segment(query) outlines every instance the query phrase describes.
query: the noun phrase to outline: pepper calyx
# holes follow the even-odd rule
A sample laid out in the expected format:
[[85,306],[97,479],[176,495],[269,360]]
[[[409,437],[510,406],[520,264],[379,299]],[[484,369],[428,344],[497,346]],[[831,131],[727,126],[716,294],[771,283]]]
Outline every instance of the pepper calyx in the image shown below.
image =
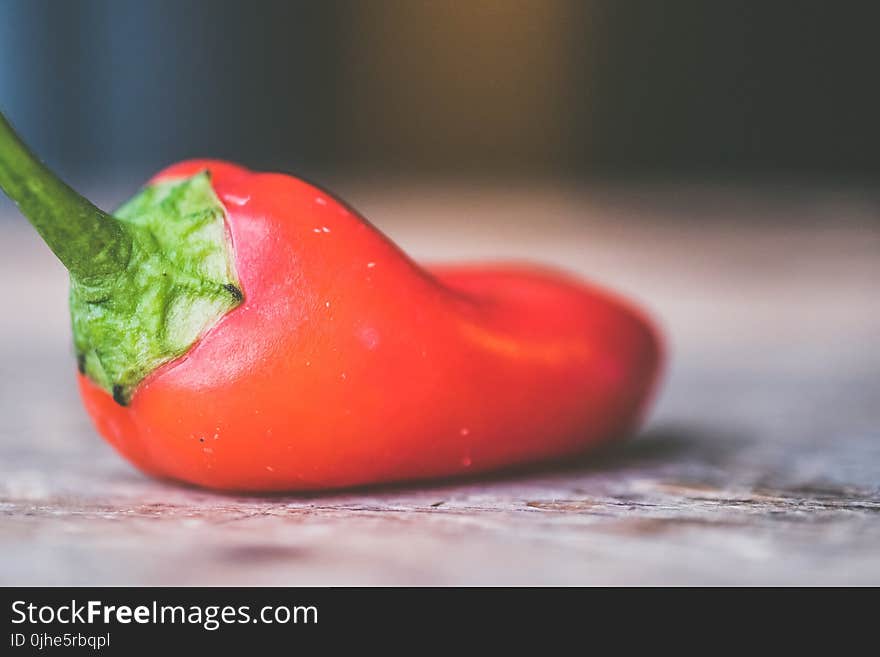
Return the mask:
[[152,183],[112,214],[131,238],[131,252],[125,267],[109,275],[97,277],[80,277],[71,273],[70,304],[74,340],[80,371],[124,405],[129,403],[137,385],[154,370],[188,351],[203,334],[227,313],[243,302],[243,294],[236,274],[232,246],[225,224],[225,209],[213,190],[208,173],[202,172],[189,178]]

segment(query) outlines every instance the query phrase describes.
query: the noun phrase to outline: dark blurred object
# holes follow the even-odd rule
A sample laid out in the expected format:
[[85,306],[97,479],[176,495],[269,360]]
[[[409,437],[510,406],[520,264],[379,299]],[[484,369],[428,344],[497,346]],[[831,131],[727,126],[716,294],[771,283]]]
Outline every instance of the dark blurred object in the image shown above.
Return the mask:
[[321,3],[251,2],[96,0],[0,0],[0,104],[36,151],[62,170],[110,172],[137,167],[151,171],[177,160],[197,156],[221,157],[263,166],[301,166],[333,161],[324,141],[333,132],[338,20],[334,9]]
[[307,174],[318,171],[481,173],[765,174],[873,175],[880,172],[880,106],[876,86],[878,8],[875,3],[647,1],[418,2],[414,1],[328,2],[110,1],[0,0],[0,104],[36,149],[64,172],[102,174],[135,168],[149,171],[186,156],[207,155],[229,158],[257,167],[293,168]]
[[880,170],[880,99],[876,84],[880,47],[877,34],[880,6],[876,2],[771,0],[731,1],[677,0],[673,2],[601,2],[603,26],[594,32],[602,41],[596,52],[601,61],[594,69],[594,95],[585,106],[585,121],[594,131],[592,147],[584,152],[583,164],[627,170],[700,172],[706,169],[735,173],[877,174]]

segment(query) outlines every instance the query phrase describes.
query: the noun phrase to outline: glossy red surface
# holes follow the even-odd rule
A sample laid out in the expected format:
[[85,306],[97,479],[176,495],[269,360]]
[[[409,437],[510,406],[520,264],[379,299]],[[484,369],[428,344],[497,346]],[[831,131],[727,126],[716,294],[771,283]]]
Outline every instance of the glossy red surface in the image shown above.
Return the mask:
[[128,408],[117,405],[108,394],[80,375],[79,382],[84,402],[99,431],[126,457],[148,473],[214,488],[261,491],[318,489],[471,473],[572,454],[627,434],[636,426],[654,388],[661,362],[660,343],[651,323],[627,303],[606,292],[546,269],[509,265],[420,268],[371,225],[326,192],[288,175],[256,173],[218,161],[189,161],[164,170],[155,179],[181,178],[209,168],[216,193],[225,207],[245,302],[222,319],[183,357],[157,370],[138,387]]

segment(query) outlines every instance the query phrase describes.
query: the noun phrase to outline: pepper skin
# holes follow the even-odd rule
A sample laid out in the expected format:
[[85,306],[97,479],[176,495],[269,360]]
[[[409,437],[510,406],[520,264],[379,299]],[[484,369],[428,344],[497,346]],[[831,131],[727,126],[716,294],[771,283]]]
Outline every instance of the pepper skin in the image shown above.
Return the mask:
[[363,218],[322,190],[287,175],[252,172],[229,163],[201,160],[181,163],[162,171],[153,182],[185,178],[206,170],[224,207],[245,302],[221,318],[185,355],[157,369],[139,385],[127,407],[80,373],[82,399],[99,432],[122,454],[147,473],[217,489],[256,491],[312,490],[474,473],[574,454],[634,431],[655,386],[661,359],[658,335],[644,315],[616,296],[549,270],[510,265],[420,268]]

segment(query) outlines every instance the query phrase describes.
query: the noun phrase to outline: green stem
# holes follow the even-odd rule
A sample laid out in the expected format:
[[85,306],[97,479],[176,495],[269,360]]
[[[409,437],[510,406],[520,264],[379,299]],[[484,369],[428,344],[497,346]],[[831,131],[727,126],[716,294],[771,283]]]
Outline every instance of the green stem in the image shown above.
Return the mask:
[[120,221],[99,209],[72,189],[38,160],[21,140],[4,116],[0,112],[0,188],[14,201],[75,279],[87,281],[115,274],[124,269],[128,263],[132,247],[131,237]]

